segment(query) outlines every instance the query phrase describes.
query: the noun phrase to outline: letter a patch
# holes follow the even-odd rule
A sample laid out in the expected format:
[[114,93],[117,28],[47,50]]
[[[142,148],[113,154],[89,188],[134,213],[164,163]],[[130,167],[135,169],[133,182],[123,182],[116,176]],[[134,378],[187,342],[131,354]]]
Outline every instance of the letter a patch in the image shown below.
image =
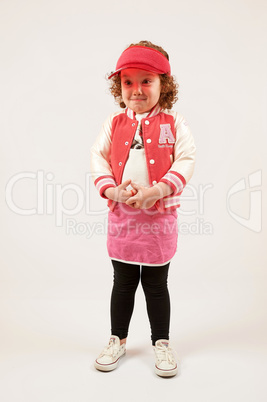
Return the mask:
[[168,143],[175,143],[175,139],[171,130],[171,128],[170,124],[160,124],[160,130],[159,143],[162,144],[167,142],[168,139]]

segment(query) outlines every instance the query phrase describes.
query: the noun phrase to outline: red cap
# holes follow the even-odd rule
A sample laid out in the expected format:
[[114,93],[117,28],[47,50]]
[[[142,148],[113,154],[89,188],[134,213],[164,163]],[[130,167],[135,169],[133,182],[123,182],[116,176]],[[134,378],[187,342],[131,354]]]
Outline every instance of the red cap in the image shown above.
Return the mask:
[[114,72],[108,77],[109,79],[120,72],[121,70],[129,68],[135,68],[153,72],[159,74],[166,74],[170,75],[171,69],[170,64],[167,58],[159,51],[149,47],[139,46],[133,46],[128,48],[123,52],[118,60],[116,67],[116,71]]

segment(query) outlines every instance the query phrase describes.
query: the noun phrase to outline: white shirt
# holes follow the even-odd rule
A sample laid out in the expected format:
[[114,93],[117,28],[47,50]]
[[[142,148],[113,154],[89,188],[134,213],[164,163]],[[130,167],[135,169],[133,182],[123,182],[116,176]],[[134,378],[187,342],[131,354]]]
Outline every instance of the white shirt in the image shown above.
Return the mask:
[[[147,187],[149,187],[149,181],[148,172],[142,135],[140,137],[141,121],[142,119],[148,116],[149,112],[140,114],[136,114],[136,119],[139,122],[136,130],[132,146],[130,150],[128,158],[126,162],[123,174],[122,181],[123,182],[128,179],[131,179],[133,183]],[[132,187],[128,185],[127,189],[131,189]]]

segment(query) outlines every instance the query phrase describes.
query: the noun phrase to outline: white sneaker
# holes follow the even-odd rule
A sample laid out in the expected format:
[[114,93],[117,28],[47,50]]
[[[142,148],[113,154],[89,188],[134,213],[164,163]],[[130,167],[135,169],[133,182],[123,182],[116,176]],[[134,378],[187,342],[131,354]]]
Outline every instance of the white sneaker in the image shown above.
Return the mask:
[[155,370],[156,374],[162,377],[165,377],[174,376],[177,374],[178,370],[177,364],[174,357],[174,353],[175,351],[170,347],[169,340],[168,340],[161,339],[156,341],[155,346],[153,346],[153,347],[155,354],[156,359],[155,366]]
[[94,364],[96,369],[100,370],[101,371],[109,371],[113,370],[117,367],[120,357],[122,357],[126,352],[125,343],[121,345],[120,344],[120,340],[118,336],[112,335],[111,335],[109,343],[107,347],[105,347],[97,359],[96,359]]

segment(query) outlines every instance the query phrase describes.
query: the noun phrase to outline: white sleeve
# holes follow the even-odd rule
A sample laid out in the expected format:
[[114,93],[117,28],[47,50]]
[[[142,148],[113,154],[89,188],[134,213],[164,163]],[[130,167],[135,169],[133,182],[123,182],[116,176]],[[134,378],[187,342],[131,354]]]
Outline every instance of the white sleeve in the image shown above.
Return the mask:
[[102,126],[102,128],[95,141],[91,148],[90,157],[91,155],[90,162],[91,173],[95,184],[97,189],[102,197],[106,198],[103,193],[109,187],[115,187],[116,185],[110,161],[111,143],[111,134],[112,122],[114,115],[114,113],[107,118]]

